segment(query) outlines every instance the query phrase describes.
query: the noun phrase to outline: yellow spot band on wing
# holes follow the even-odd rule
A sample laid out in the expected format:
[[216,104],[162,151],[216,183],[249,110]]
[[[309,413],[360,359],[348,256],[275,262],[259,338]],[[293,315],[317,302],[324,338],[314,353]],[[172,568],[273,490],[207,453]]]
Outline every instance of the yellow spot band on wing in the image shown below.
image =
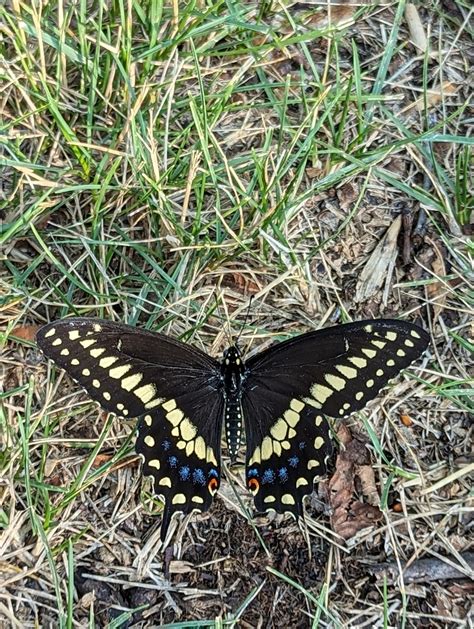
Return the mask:
[[90,355],[94,358],[97,358],[107,350],[104,348],[95,348],[90,351]]
[[[151,384],[147,384],[133,391],[134,395],[138,397],[142,403],[146,403],[154,397],[156,393],[156,389],[155,385]],[[123,387],[123,380],[122,385]]]
[[97,342],[95,339],[85,339],[87,340],[80,341],[80,345],[85,349],[86,349]]
[[136,387],[137,387],[143,378],[143,374],[141,373],[135,373],[122,380],[121,381],[121,385],[124,390],[130,391]]
[[296,413],[300,413],[300,411],[304,408],[305,404],[301,401],[296,399],[292,399],[290,403],[290,408],[296,412]]
[[345,388],[346,382],[344,379],[332,374],[325,374],[325,379],[330,386],[335,390],[337,391],[341,391]]
[[176,401],[173,399],[172,399],[168,401],[162,404],[162,405],[165,410],[165,411],[169,412],[176,408]]
[[357,377],[357,370],[351,367],[344,365],[336,365],[335,367],[337,371],[338,371],[348,379],[352,379]]
[[265,437],[261,445],[261,456],[262,460],[267,460],[272,456],[273,452],[272,442],[271,438],[267,436],[268,437]]
[[367,360],[361,357],[349,357],[347,360],[360,369],[365,368],[367,365]]
[[196,427],[187,419],[184,419],[181,423],[179,427],[181,433],[181,437],[187,441],[194,439],[197,431]]
[[109,356],[109,357],[102,358],[99,362],[99,366],[105,369],[109,367],[113,364],[118,360],[118,357]]
[[132,368],[132,364],[126,364],[114,368],[109,371],[109,376],[114,379],[119,379],[124,375]]
[[281,441],[285,439],[287,435],[288,431],[288,425],[284,419],[281,418],[271,427],[270,432],[273,437],[279,441]]
[[320,384],[315,384],[311,389],[311,393],[312,395],[318,403],[323,404],[334,392],[333,390]]
[[295,427],[298,422],[300,418],[299,413],[296,411],[291,409],[287,409],[289,410],[286,410],[283,416],[285,421],[287,422],[290,427]]
[[[184,416],[183,412],[179,409],[175,408],[175,409],[167,413],[166,417],[169,422],[174,426],[177,426],[182,420]],[[165,407],[164,403],[163,405],[163,409]]]
[[199,459],[204,460],[206,457],[206,446],[203,437],[200,436],[195,440],[194,445],[194,450],[196,455]]

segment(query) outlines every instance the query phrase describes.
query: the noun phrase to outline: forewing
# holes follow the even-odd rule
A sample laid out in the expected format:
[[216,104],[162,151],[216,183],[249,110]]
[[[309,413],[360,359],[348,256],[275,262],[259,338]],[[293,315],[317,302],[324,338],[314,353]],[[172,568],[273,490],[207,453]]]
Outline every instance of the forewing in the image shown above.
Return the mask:
[[[216,393],[220,386],[218,363],[203,352],[163,335],[121,324],[89,318],[71,318],[51,323],[41,328],[37,334],[37,343],[47,357],[51,359],[66,371],[106,410],[122,416],[137,417],[158,408],[162,403],[174,398],[178,392],[206,390],[211,395]],[[190,395],[191,407],[182,409],[188,415],[195,409]]]
[[301,498],[312,491],[314,478],[325,472],[325,461],[331,450],[327,421],[324,416],[342,417],[361,409],[374,398],[383,386],[422,353],[428,345],[428,336],[424,330],[411,324],[394,320],[377,320],[360,322],[326,329],[302,335],[270,348],[247,361],[247,372],[242,402],[247,438],[247,485],[254,495],[256,508],[301,514]]

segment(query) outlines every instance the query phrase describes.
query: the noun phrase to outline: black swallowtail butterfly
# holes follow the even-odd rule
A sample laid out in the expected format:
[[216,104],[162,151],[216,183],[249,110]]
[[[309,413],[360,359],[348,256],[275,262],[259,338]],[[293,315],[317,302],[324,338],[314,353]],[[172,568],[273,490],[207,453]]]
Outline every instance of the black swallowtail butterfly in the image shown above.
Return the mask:
[[44,353],[72,376],[106,410],[121,416],[140,417],[136,449],[144,458],[144,473],[153,477],[155,493],[163,496],[165,502],[161,531],[164,540],[173,513],[208,510],[221,480],[221,432],[224,425],[230,459],[234,460],[242,442],[245,425],[246,445],[246,481],[258,511],[292,512],[296,517],[301,516],[303,497],[312,493],[314,478],[323,475],[331,446],[327,417],[339,418],[361,409],[376,396],[380,389],[427,348],[429,337],[424,330],[412,324],[395,320],[369,320],[324,329],[301,335],[273,346],[245,361],[236,345],[226,350],[220,362],[201,351],[164,335],[94,318],[71,318],[45,325],[37,333],[37,343]]

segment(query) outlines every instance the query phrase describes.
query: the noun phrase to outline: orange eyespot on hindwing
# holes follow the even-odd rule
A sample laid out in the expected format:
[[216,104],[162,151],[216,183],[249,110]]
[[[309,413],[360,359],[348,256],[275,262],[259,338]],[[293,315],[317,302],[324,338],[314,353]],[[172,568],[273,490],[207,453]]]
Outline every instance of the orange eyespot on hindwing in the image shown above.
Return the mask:
[[257,493],[260,487],[260,484],[258,480],[254,477],[253,477],[249,479],[248,484],[249,489],[252,494],[253,494]]
[[219,485],[218,479],[216,477],[212,477],[209,481],[208,484],[208,488],[211,495],[213,495],[217,492]]

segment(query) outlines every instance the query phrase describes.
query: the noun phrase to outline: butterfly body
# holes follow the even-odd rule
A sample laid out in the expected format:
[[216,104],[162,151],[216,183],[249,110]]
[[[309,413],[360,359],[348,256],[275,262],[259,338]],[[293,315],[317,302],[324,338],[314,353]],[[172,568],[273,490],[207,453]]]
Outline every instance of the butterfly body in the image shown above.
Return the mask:
[[224,356],[221,364],[223,387],[223,394],[225,402],[223,422],[225,426],[226,441],[231,462],[235,460],[242,441],[243,433],[243,425],[241,401],[243,386],[245,378],[245,365],[242,359],[240,351],[237,346],[232,346],[224,352]]
[[221,481],[221,432],[225,433],[229,457],[234,461],[245,437],[246,453],[246,482],[258,511],[290,512],[297,517],[303,513],[303,498],[312,492],[315,478],[324,474],[331,446],[327,417],[339,418],[361,409],[395,376],[427,348],[428,334],[413,324],[395,320],[363,321],[310,332],[277,344],[245,360],[235,345],[226,350],[220,362],[198,349],[163,335],[111,322],[86,318],[71,318],[49,324],[38,330],[37,341],[43,352],[71,375],[105,410],[127,417],[139,417],[136,451],[144,457],[143,472],[153,477],[155,493],[165,498],[161,534],[164,539],[173,513],[208,510]]

